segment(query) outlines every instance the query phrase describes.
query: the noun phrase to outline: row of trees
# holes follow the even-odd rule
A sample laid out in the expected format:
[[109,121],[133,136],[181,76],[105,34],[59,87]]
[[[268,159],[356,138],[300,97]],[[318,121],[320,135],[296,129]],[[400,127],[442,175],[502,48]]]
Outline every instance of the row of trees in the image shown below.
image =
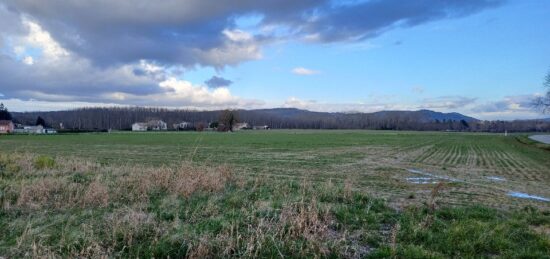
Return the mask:
[[208,111],[176,110],[157,108],[117,108],[86,108],[67,111],[19,113],[13,113],[16,121],[23,124],[31,124],[35,122],[37,117],[41,117],[51,126],[58,128],[62,125],[65,129],[84,130],[101,130],[110,129],[129,130],[134,122],[147,121],[153,119],[161,119],[171,125],[184,121],[193,123],[198,129],[213,126],[221,130],[230,130],[236,122],[246,122],[251,125],[267,125],[275,129],[359,129],[392,130],[481,131],[487,132],[522,131],[550,131],[550,121],[540,120],[505,121],[483,121],[459,119],[429,119],[421,112],[353,113],[355,114],[314,112],[292,109],[242,110]]

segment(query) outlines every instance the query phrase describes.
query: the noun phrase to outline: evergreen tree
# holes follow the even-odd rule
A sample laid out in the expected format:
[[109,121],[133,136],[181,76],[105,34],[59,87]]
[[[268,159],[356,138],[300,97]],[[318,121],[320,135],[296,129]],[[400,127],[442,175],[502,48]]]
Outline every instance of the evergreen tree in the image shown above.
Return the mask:
[[40,126],[46,127],[46,123],[44,119],[43,118],[39,116],[37,119],[36,124],[36,126],[42,125]]
[[10,112],[8,110],[4,105],[3,103],[0,103],[0,120],[12,120],[12,116]]

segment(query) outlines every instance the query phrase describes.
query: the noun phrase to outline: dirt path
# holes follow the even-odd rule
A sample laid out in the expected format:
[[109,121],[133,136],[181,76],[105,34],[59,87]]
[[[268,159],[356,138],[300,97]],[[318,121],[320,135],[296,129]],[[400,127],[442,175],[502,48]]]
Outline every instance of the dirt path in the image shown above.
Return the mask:
[[550,144],[550,135],[533,135],[529,137],[530,139],[544,143],[549,144]]

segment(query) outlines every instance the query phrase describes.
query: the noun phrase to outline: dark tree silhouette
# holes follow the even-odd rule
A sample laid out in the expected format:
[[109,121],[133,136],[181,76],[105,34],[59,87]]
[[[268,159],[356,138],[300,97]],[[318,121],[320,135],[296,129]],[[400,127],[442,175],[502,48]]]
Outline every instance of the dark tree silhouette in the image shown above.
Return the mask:
[[215,122],[211,122],[208,126],[210,127],[208,128],[218,128],[219,124],[216,120]]
[[37,126],[42,125],[40,126],[46,127],[46,123],[44,119],[42,117],[38,116],[38,117],[35,124]]
[[537,106],[541,109],[543,113],[549,113],[550,111],[550,71],[549,71],[546,76],[543,84],[547,91],[545,95],[538,98],[537,97],[536,104]]
[[8,110],[4,105],[3,103],[0,103],[0,120],[12,120],[12,116],[10,112]]
[[231,131],[233,130],[233,126],[238,122],[238,117],[236,111],[227,109],[225,110],[223,110],[220,114],[219,121],[224,127],[224,131]]

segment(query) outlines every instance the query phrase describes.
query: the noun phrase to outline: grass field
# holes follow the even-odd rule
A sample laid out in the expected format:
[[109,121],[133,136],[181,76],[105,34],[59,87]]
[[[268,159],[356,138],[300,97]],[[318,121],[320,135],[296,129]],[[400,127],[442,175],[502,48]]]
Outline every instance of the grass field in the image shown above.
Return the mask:
[[[550,152],[547,146],[534,143],[523,135],[506,136],[494,134],[368,131],[246,131],[233,133],[126,133],[35,136],[18,135],[0,136],[1,201],[3,205],[0,223],[0,256],[43,255],[124,256],[176,256],[201,257],[206,256],[283,257],[324,256],[349,257],[462,257],[521,256],[544,257],[550,254],[550,202],[543,200],[550,197]],[[540,199],[513,197],[512,193],[536,196]]]
[[[439,176],[453,177],[460,180],[450,184],[444,194],[446,202],[460,204],[469,203],[474,200],[493,207],[523,206],[527,204],[549,208],[549,204],[530,200],[509,198],[505,193],[511,190],[550,198],[550,151],[520,142],[517,138],[493,134],[445,133],[362,131],[280,131],[260,132],[256,131],[229,134],[211,133],[128,133],[37,136],[1,136],[2,152],[28,153],[66,157],[76,157],[106,164],[174,165],[188,160],[201,165],[231,165],[241,174],[263,175],[276,178],[308,178],[312,180],[324,180],[331,178],[337,180],[352,179],[360,189],[397,202],[411,203],[410,199],[405,199],[412,193],[421,198],[431,186],[412,184],[406,179],[424,176],[411,174],[407,169],[416,169]],[[490,180],[502,177],[502,181]]]

